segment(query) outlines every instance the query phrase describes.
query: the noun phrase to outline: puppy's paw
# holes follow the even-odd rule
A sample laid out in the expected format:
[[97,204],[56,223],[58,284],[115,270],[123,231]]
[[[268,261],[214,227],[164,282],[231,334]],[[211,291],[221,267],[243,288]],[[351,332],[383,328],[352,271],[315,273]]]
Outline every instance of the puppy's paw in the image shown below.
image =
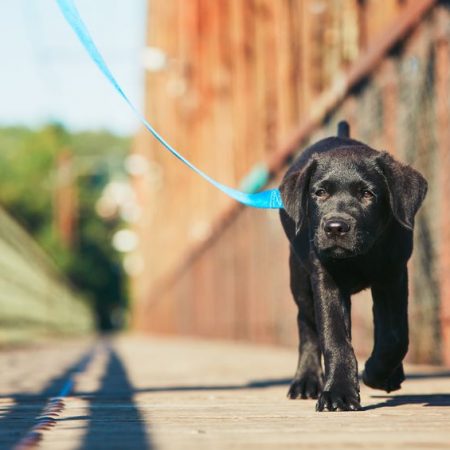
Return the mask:
[[323,377],[321,373],[308,373],[294,379],[287,394],[288,398],[293,399],[299,399],[297,398],[306,399],[317,399],[319,395],[322,390],[323,382]]
[[397,367],[389,374],[384,374],[376,373],[369,362],[370,360],[366,364],[365,368],[362,375],[362,379],[365,384],[370,387],[374,389],[384,390],[389,393],[390,392],[398,390],[401,388],[401,384],[405,379],[403,365],[401,364]]
[[405,382],[405,376],[403,366],[403,364],[400,364],[394,371],[390,376],[388,379],[388,383],[387,383],[389,390],[386,392],[389,392],[401,389],[401,385],[404,380]]
[[356,411],[361,409],[359,391],[355,388],[348,388],[344,389],[340,388],[330,388],[332,389],[323,391],[319,397],[316,407],[316,411]]

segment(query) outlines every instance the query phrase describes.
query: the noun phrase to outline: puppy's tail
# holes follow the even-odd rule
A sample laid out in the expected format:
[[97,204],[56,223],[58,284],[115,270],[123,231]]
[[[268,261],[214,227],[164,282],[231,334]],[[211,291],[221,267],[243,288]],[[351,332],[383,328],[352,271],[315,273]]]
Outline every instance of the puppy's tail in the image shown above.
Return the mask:
[[343,138],[350,138],[350,127],[347,121],[340,121],[338,124],[337,129],[337,133],[338,137]]

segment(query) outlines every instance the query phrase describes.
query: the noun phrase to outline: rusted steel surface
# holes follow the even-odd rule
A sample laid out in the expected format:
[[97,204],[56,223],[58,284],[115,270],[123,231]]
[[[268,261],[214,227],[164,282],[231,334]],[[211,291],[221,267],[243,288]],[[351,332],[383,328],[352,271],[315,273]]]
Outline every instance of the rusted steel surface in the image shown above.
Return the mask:
[[367,77],[371,75],[389,51],[405,37],[424,16],[436,2],[436,0],[424,0],[411,2],[408,8],[394,22],[384,29],[382,33],[373,42],[354,64],[347,73],[341,73],[334,79],[331,87],[324,93],[315,98],[308,120],[299,127],[290,139],[285,147],[275,154],[269,163],[270,171],[275,173],[283,168],[291,156],[311,133],[325,118],[349,93],[351,89],[355,87]]
[[[424,148],[433,138],[433,126],[422,132],[420,148],[408,154],[408,126],[417,126],[419,119],[408,111],[405,89],[419,87],[408,84],[407,67],[416,72],[415,61],[428,65],[427,49],[434,40],[431,31],[436,24],[435,12],[426,19],[426,14],[436,2],[428,0],[403,2],[391,1],[377,6],[375,2],[346,2],[342,10],[335,8],[337,2],[324,2],[330,9],[325,13],[314,9],[315,2],[230,1],[224,7],[199,1],[185,4],[179,11],[183,18],[172,25],[179,26],[188,84],[179,100],[168,100],[165,92],[158,92],[167,73],[150,74],[148,80],[150,117],[163,117],[165,109],[175,108],[175,112],[166,112],[172,123],[180,123],[180,130],[166,124],[167,136],[175,135],[187,156],[200,164],[210,175],[220,174],[220,180],[235,185],[256,161],[265,160],[276,185],[286,164],[299,147],[334,131],[335,121],[345,117],[352,124],[353,135],[379,148],[387,149],[434,177],[432,163],[434,153],[423,156]],[[152,206],[143,208],[143,219],[137,226],[141,239],[140,253],[146,269],[132,280],[136,302],[134,325],[139,328],[159,331],[293,344],[296,340],[294,310],[288,290],[287,269],[287,243],[281,232],[277,212],[247,210],[223,197],[153,147],[146,137],[137,140],[137,151],[163,167],[164,179],[157,196],[141,179],[141,198]],[[363,353],[370,350],[370,303],[355,302],[355,336]],[[411,353],[415,359],[439,360],[428,351],[439,340],[436,335]],[[351,16],[360,18],[349,35],[339,33],[339,24],[349,23]],[[412,313],[420,319],[426,303],[412,303]],[[153,0],[153,19],[168,7]],[[317,25],[317,13],[329,31],[322,35]],[[441,244],[432,241],[432,262],[438,265],[435,255]],[[435,319],[427,316],[424,329],[432,328]],[[430,300],[436,317],[436,296]],[[445,7],[436,7],[448,19]],[[318,37],[312,46],[308,40],[313,35]],[[290,138],[281,146],[282,137],[291,134]],[[424,69],[419,65],[418,82]],[[230,31],[222,32],[227,23]],[[151,37],[149,43],[160,42]],[[443,81],[441,89],[449,89]]]
[[[336,74],[359,56],[359,29],[367,24],[353,23],[359,9],[367,6],[373,16],[375,8],[370,4],[363,6],[356,0],[318,2],[311,0],[296,3],[283,0],[178,1],[168,2],[156,0],[149,3],[148,45],[163,51],[165,63],[159,71],[152,66],[146,77],[147,97],[146,112],[158,130],[189,158],[222,182],[236,186],[256,163],[271,158],[288,134],[309,116],[312,105],[317,105],[316,97],[333,83]],[[146,267],[152,267],[142,277],[138,291],[147,291],[152,288],[146,286],[166,275],[178,263],[179,257],[210,233],[211,222],[230,204],[228,199],[192,174],[165,153],[145,133],[139,133],[135,151],[146,157],[161,177],[150,190],[148,186],[139,188],[153,191],[142,196],[143,216],[137,227],[144,237],[150,228],[159,239],[147,239],[142,244],[141,256]],[[273,171],[278,171],[285,161],[284,157],[274,159]],[[374,31],[368,30],[366,44],[370,45],[375,40]],[[291,153],[300,144],[297,137],[286,149]],[[390,8],[386,20],[395,17],[396,8]],[[305,137],[312,128],[303,126],[300,131]],[[173,245],[178,251],[166,251]]]
[[436,91],[437,103],[436,107],[437,131],[438,160],[440,161],[439,179],[440,193],[439,206],[441,239],[439,257],[439,269],[441,307],[440,312],[443,362],[450,367],[450,225],[450,176],[449,172],[450,164],[450,121],[449,100],[450,68],[450,48],[448,36],[448,15],[440,11],[436,36],[437,41],[435,46],[436,58]]

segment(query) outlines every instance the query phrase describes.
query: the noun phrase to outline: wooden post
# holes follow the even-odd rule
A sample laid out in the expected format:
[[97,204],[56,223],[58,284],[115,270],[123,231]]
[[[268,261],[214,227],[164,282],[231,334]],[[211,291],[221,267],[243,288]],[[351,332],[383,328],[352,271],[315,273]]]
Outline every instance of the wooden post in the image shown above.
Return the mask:
[[68,149],[64,149],[57,157],[56,166],[56,181],[54,203],[54,213],[55,227],[63,245],[69,248],[73,246],[75,234],[75,227],[77,212],[77,205],[76,190],[74,182],[73,159],[72,154]]

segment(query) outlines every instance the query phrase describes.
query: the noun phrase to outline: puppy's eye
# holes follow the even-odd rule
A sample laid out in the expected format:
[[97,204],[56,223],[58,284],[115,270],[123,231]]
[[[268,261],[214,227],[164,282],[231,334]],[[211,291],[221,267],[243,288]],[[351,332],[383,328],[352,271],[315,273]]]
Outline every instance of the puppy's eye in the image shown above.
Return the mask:
[[319,189],[315,191],[315,195],[318,197],[326,197],[328,194],[326,190],[324,189]]
[[367,190],[363,190],[362,193],[362,197],[366,199],[371,199],[375,196],[374,195],[371,191]]

